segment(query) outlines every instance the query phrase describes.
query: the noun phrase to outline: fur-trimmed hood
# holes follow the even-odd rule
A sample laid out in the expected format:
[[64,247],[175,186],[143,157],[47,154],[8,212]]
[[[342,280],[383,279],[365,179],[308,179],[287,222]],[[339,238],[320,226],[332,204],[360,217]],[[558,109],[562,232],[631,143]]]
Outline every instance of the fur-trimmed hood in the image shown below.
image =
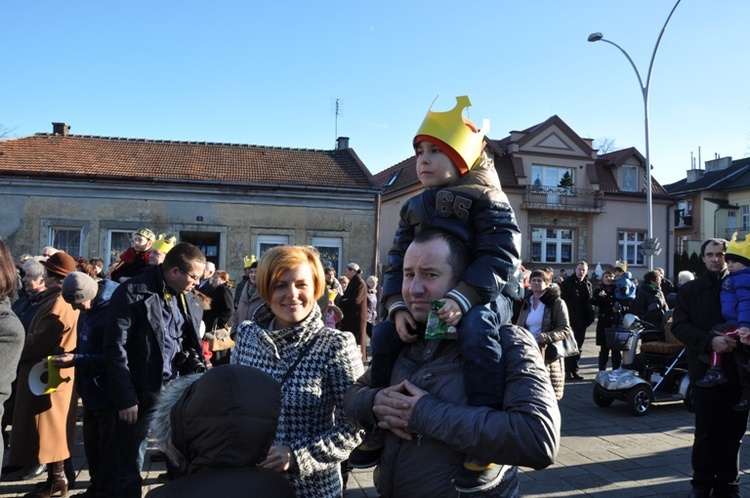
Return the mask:
[[274,439],[281,409],[280,386],[271,376],[256,368],[240,365],[225,365],[210,369],[206,373],[187,376],[178,379],[163,391],[157,402],[151,425],[152,435],[169,459],[182,468],[188,466],[191,473],[203,467],[242,467],[255,465],[264,460]]

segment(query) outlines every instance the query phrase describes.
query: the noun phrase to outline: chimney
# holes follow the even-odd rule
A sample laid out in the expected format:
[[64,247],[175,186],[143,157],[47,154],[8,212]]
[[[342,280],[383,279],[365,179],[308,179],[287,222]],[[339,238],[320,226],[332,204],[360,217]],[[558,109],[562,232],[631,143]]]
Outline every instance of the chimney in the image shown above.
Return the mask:
[[701,178],[705,172],[705,170],[701,169],[692,169],[687,171],[687,175],[686,177],[687,183],[691,183]]
[[53,122],[53,135],[69,136],[70,126],[65,123],[59,122]]
[[349,137],[339,137],[337,138],[337,142],[336,149],[339,150],[344,150],[349,148]]

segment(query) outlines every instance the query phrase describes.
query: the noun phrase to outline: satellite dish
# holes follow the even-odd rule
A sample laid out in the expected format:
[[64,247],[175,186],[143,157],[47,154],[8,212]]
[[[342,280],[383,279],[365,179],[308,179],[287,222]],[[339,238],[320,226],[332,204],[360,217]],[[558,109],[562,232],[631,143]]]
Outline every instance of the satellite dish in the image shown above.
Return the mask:
[[52,360],[52,356],[48,356],[41,360],[33,366],[29,373],[28,381],[30,390],[34,395],[39,396],[46,395],[55,392],[61,383],[70,381],[70,377],[61,378],[59,368],[53,365]]

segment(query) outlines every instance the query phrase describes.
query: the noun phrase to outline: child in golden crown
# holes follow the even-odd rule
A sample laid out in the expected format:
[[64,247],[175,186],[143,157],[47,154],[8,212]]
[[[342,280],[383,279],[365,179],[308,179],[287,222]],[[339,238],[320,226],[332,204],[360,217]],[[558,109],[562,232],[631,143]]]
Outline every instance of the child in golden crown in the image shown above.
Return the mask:
[[[750,411],[750,265],[750,235],[747,235],[744,242],[737,242],[737,233],[736,231],[727,247],[725,258],[729,274],[723,283],[720,295],[723,316],[725,323],[719,326],[714,333],[736,336],[741,344],[732,353],[738,369],[740,383],[743,387],[741,400],[732,408],[737,411]],[[710,355],[709,368],[704,378],[696,382],[697,387],[708,388],[726,383],[728,380],[721,367],[722,355],[712,350]]]
[[141,271],[149,265],[149,251],[156,239],[154,232],[147,228],[143,228],[132,234],[132,246],[130,247],[121,254],[117,265],[112,270],[110,274],[110,278],[118,283],[122,283],[132,277],[139,275]]
[[[376,326],[372,338],[372,387],[388,387],[393,365],[405,343],[423,339],[424,334],[408,310],[401,295],[404,253],[416,234],[427,229],[443,230],[459,238],[472,252],[474,258],[457,285],[441,299],[436,312],[453,333],[464,360],[464,376],[468,405],[502,408],[504,379],[503,356],[499,338],[499,327],[510,322],[512,315],[512,300],[522,296],[523,282],[520,261],[521,234],[512,209],[502,189],[494,163],[484,151],[484,138],[490,124],[485,120],[481,131],[470,121],[462,116],[462,110],[470,105],[469,97],[461,96],[452,110],[445,112],[429,111],[413,140],[418,178],[426,190],[407,201],[402,208],[393,247],[389,252],[389,266],[384,275],[383,299],[389,318]],[[489,489],[500,471],[500,465],[474,460],[468,454],[466,462],[456,475],[454,484],[465,493]],[[376,428],[350,456],[350,466],[362,468],[376,465],[383,446],[384,432]]]

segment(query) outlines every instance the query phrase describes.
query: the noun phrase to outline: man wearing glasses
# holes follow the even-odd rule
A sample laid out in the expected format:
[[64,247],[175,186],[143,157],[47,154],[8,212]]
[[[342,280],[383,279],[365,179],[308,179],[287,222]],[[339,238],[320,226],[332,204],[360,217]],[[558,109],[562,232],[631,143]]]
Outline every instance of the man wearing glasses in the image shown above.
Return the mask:
[[110,381],[110,387],[119,415],[117,430],[119,455],[117,485],[118,497],[141,498],[141,471],[147,443],[148,419],[155,397],[165,385],[181,375],[206,370],[199,333],[203,310],[202,300],[191,291],[199,284],[206,265],[206,259],[199,249],[188,243],[179,243],[168,252],[163,263],[146,269],[138,276],[128,280],[112,294],[104,339],[104,355]]

